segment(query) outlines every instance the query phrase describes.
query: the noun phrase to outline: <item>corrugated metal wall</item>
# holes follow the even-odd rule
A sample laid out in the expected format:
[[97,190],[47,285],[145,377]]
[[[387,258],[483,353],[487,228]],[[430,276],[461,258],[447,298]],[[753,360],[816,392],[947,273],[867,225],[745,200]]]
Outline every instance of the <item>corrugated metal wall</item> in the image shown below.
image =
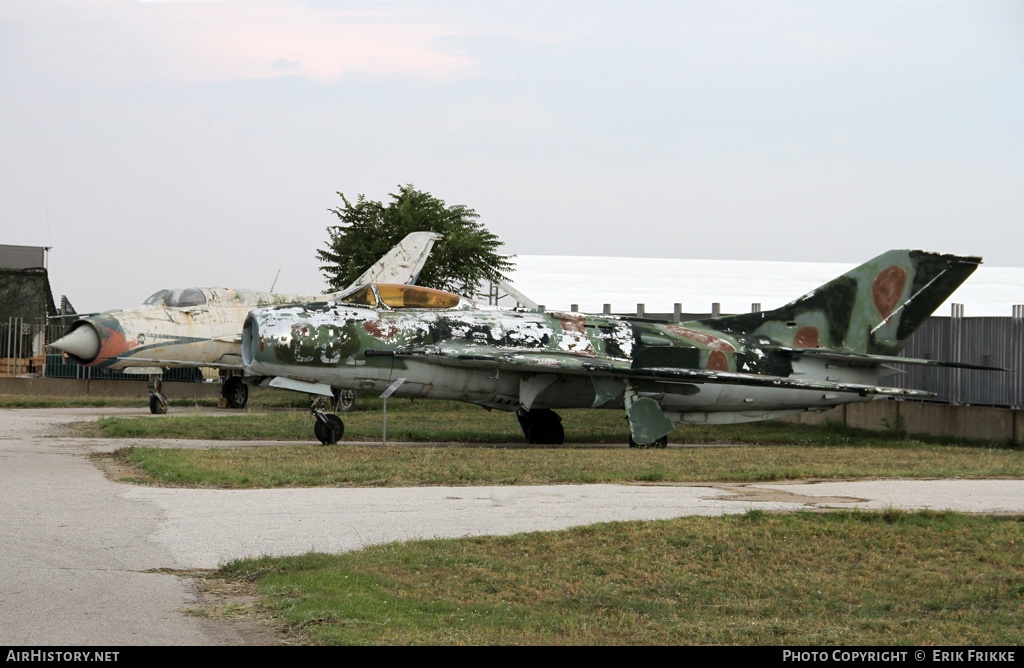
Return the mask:
[[1022,309],[1015,308],[1015,317],[932,317],[913,335],[902,355],[908,357],[996,366],[1008,370],[1001,372],[914,366],[904,367],[908,373],[887,378],[887,383],[899,387],[928,390],[937,394],[936,400],[948,403],[999,406],[1018,408],[1024,407],[1024,387],[1021,382],[1024,369],[1024,318],[1020,317]]

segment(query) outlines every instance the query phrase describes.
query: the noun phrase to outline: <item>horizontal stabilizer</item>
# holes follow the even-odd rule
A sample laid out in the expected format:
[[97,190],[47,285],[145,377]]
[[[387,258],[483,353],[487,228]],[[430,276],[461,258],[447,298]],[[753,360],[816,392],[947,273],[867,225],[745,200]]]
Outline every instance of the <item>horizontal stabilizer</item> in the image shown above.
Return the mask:
[[808,349],[778,348],[782,351],[797,357],[803,356],[848,363],[852,365],[870,367],[897,364],[927,366],[994,371],[1010,371],[1007,369],[993,366],[967,363],[896,356],[864,354],[824,349]]

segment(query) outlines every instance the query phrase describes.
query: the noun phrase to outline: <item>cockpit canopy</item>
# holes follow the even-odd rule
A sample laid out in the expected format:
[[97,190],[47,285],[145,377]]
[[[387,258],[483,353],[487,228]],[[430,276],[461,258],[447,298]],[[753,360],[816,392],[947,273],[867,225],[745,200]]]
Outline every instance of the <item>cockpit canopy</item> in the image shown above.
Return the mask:
[[461,297],[452,293],[420,286],[401,284],[371,283],[356,288],[338,297],[337,301],[341,303],[370,306],[375,308],[386,307],[394,309],[414,308],[437,309],[445,309],[456,308],[461,303]]
[[182,289],[161,290],[155,293],[145,300],[144,305],[162,305],[168,307],[180,307],[205,305],[208,301],[205,295],[199,288],[186,288]]

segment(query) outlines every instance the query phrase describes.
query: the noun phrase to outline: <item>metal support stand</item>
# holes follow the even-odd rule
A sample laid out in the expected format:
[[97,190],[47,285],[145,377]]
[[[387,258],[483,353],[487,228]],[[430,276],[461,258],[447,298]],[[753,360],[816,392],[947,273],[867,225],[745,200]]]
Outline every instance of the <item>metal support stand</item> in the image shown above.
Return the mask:
[[399,378],[390,385],[380,396],[383,401],[383,415],[382,438],[382,445],[387,446],[386,435],[387,409],[387,398],[393,394],[407,379],[403,377],[404,378]]

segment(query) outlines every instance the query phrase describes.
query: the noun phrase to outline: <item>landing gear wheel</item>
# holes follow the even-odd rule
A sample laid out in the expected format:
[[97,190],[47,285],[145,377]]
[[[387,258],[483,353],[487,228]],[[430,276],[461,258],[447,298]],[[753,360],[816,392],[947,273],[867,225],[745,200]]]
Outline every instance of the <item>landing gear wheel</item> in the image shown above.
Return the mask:
[[527,442],[533,444],[564,444],[564,429],[562,425],[560,416],[549,409],[524,410],[520,408],[516,414]]
[[647,444],[640,444],[636,443],[630,434],[629,441],[629,448],[667,448],[667,435],[663,436],[651,443]]
[[325,414],[325,421],[317,418],[314,423],[314,433],[319,441],[324,445],[333,445],[338,443],[341,439],[344,433],[344,425],[342,420],[337,415],[331,414]]
[[150,408],[151,414],[166,414],[168,406],[167,398],[162,393],[162,378],[161,374],[150,374],[148,388],[149,394]]
[[341,412],[347,412],[351,411],[354,405],[356,394],[353,390],[334,390],[334,405],[335,409]]
[[226,399],[229,406],[235,409],[240,409],[246,407],[248,396],[248,387],[239,376],[231,376],[224,381],[222,387],[222,396]]
[[166,414],[168,409],[168,402],[166,397],[159,393],[152,393],[149,398],[151,414]]

